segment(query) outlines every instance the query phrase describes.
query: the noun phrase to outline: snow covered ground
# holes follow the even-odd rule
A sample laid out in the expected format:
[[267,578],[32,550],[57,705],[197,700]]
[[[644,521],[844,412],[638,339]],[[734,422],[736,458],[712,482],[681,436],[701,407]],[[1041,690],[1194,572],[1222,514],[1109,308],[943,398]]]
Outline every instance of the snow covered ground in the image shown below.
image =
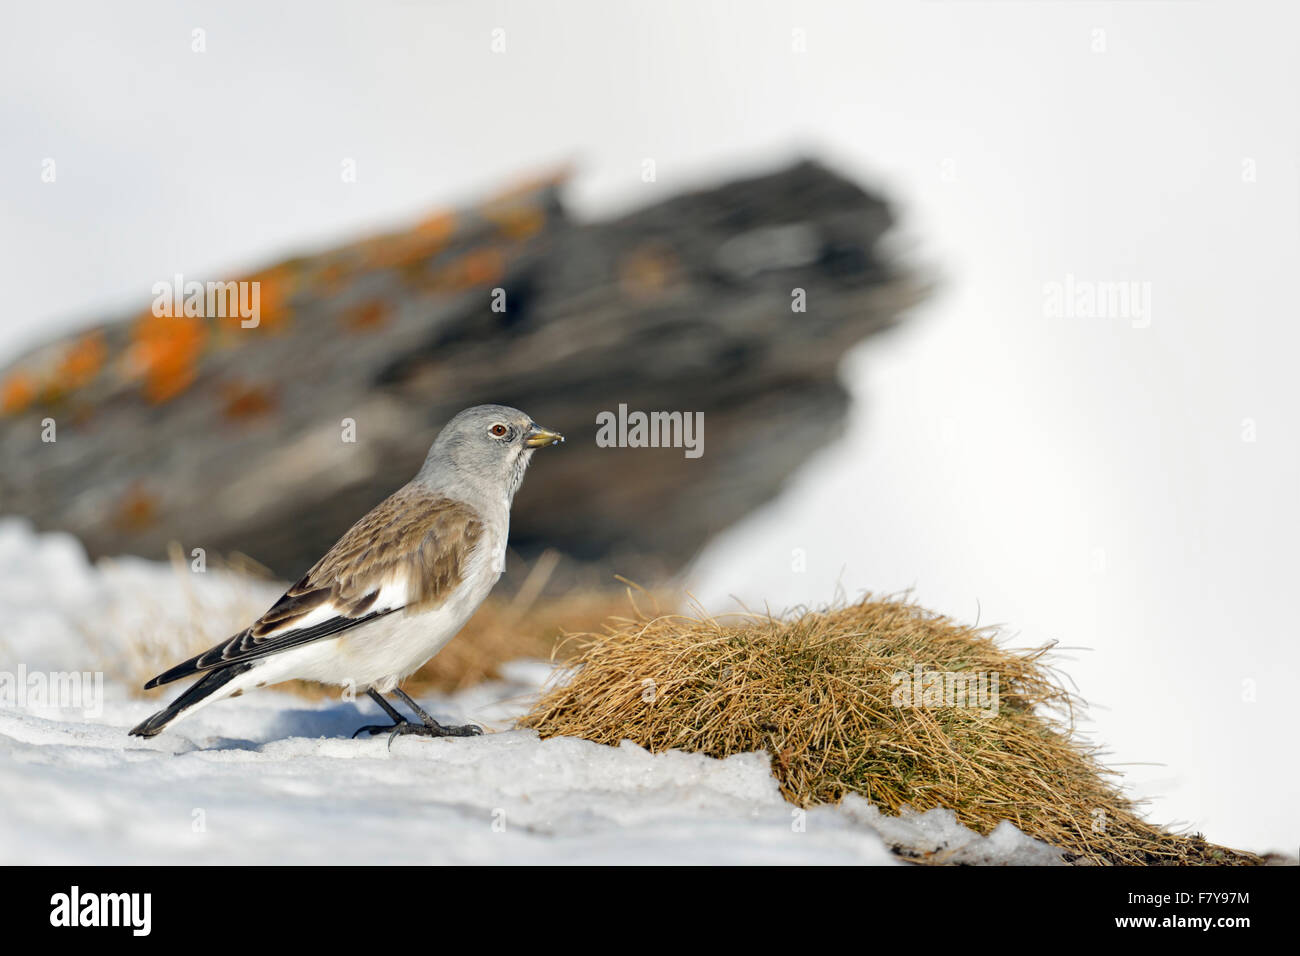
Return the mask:
[[[133,559],[90,565],[77,541],[65,535],[35,535],[23,521],[0,521],[0,863],[143,863],[898,863],[889,845],[937,854],[954,863],[1052,863],[1058,853],[1005,824],[985,839],[961,827],[947,810],[890,819],[859,798],[804,813],[782,799],[764,753],[719,759],[679,752],[654,755],[628,742],[616,748],[508,729],[550,672],[544,663],[522,661],[508,667],[504,680],[425,702],[440,719],[476,721],[497,732],[478,738],[446,740],[411,738],[350,740],[351,731],[377,717],[370,701],[310,700],[263,690],[208,708],[150,741],[127,736],[126,729],[157,708],[157,701],[132,698],[106,662],[137,649],[123,646],[124,635],[185,626],[196,600],[217,618],[249,600],[249,583],[212,571],[183,584],[172,566]],[[61,683],[61,695],[45,692],[53,674],[88,671],[84,680]]]

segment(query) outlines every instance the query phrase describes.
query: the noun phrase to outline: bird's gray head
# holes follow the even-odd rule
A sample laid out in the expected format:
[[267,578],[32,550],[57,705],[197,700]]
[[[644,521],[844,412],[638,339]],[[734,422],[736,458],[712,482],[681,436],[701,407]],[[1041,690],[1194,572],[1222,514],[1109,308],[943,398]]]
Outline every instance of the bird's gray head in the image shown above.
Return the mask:
[[438,435],[416,479],[441,490],[472,490],[489,499],[497,499],[503,495],[508,503],[518,489],[533,453],[537,448],[564,441],[563,436],[536,424],[529,415],[517,409],[500,405],[481,405],[466,409],[451,419]]

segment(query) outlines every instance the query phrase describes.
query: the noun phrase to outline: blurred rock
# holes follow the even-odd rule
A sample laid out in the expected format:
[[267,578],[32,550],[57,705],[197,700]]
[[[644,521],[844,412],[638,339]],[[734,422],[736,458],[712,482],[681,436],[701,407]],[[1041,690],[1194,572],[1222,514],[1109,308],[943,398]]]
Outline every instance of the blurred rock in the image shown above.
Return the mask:
[[[835,370],[846,348],[892,323],[923,294],[915,280],[883,259],[879,244],[893,222],[885,202],[812,162],[775,173],[682,195],[611,221],[582,225],[565,216],[558,179],[535,182],[467,210],[438,213],[406,230],[275,265],[257,274],[261,313],[256,328],[243,328],[239,316],[155,316],[152,309],[37,348],[0,373],[0,513],[25,514],[41,528],[71,530],[94,555],[125,553],[161,557],[171,541],[213,553],[244,552],[286,578],[297,577],[363,512],[411,477],[440,426],[459,409],[482,401],[513,404],[569,436],[567,445],[539,453],[515,505],[511,546],[525,558],[553,546],[574,560],[650,583],[678,569],[712,536],[772,497],[788,476],[839,434],[848,402]],[[704,412],[703,456],[688,459],[681,448],[603,448],[596,445],[596,415],[625,404],[630,410]],[[806,312],[791,310],[796,288],[805,290]]]

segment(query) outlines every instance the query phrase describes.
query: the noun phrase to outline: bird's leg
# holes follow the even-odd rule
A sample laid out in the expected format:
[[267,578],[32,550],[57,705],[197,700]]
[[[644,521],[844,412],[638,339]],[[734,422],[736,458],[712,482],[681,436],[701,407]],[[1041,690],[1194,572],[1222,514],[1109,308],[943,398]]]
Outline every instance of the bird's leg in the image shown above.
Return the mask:
[[352,735],[353,740],[363,732],[373,735],[390,732],[396,727],[406,723],[405,718],[376,691],[371,687],[367,693],[387,714],[393,721],[393,725],[367,725],[360,728]]
[[392,718],[395,723],[400,723],[404,721],[404,717],[381,696],[378,692],[371,688],[367,692],[370,697],[377,702],[386,713]]
[[353,734],[353,738],[365,732],[373,736],[382,733],[389,734],[389,748],[395,737],[402,735],[413,735],[437,737],[450,736],[476,736],[482,733],[482,729],[474,725],[452,726],[442,726],[406,694],[399,689],[393,691],[421,718],[422,724],[415,724],[408,721],[387,701],[371,687],[367,692],[393,720],[392,725],[367,725],[360,728]]
[[403,700],[405,704],[417,714],[426,728],[433,732],[432,736],[477,736],[482,734],[482,728],[472,724],[447,726],[441,725],[415,701],[399,688],[395,688],[392,692]]

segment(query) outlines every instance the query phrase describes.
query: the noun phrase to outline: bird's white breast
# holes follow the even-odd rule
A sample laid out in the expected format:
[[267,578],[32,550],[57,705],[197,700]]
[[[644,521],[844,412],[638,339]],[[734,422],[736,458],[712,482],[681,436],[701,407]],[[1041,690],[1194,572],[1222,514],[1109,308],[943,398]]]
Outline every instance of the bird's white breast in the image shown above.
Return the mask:
[[504,535],[486,533],[469,557],[460,583],[440,606],[417,614],[399,610],[352,629],[335,638],[322,640],[269,657],[250,676],[260,686],[294,678],[352,687],[359,691],[371,687],[385,693],[441,650],[456,635],[485,598],[500,577]]

